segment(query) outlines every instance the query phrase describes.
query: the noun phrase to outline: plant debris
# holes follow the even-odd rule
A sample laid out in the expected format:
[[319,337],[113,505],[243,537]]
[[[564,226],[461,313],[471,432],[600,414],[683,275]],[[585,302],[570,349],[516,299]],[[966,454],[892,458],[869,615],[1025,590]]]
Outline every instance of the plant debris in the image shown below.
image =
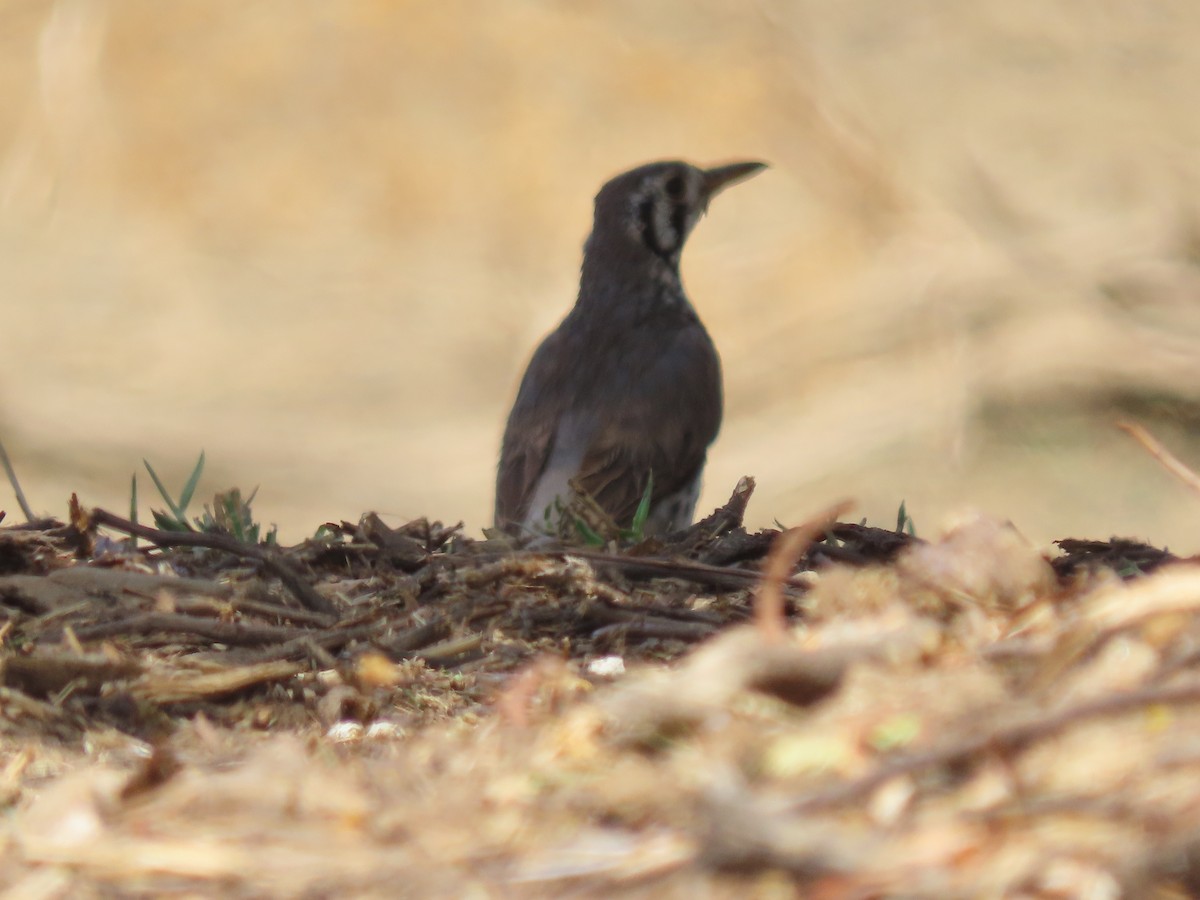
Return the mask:
[[290,549],[238,541],[226,535],[153,529],[74,504],[70,522],[0,528],[1,737],[0,798],[8,808],[0,889],[48,897],[196,891],[238,897],[330,893],[427,895],[609,893],[738,896],[801,884],[807,896],[1185,896],[1199,884],[1200,712],[1200,566],[1135,541],[1059,541],[1059,553],[1041,553],[1004,522],[968,516],[936,539],[835,521],[843,506],[783,532],[746,533],[741,520],[754,483],[744,478],[724,507],[678,535],[598,548],[465,537],[460,528],[420,519],[393,529],[375,515],[323,527],[317,537]]

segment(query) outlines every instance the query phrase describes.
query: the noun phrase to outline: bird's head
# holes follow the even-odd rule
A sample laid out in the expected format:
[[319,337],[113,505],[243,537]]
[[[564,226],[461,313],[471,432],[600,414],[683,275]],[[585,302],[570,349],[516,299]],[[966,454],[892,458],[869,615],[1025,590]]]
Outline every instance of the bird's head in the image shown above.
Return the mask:
[[614,177],[601,188],[595,199],[595,220],[589,247],[598,240],[616,238],[642,248],[677,269],[683,245],[712,198],[725,187],[755,174],[766,167],[765,163],[754,161],[740,162],[704,169],[679,161],[665,161],[647,164]]

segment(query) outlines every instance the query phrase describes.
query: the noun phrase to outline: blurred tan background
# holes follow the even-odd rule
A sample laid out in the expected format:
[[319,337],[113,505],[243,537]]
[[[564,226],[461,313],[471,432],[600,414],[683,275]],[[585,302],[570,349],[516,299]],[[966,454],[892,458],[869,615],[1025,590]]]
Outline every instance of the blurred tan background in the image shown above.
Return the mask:
[[[2,0],[0,27],[0,430],[35,508],[62,516],[71,490],[87,503],[127,509],[129,476],[146,456],[177,485],[203,447],[210,462],[201,491],[261,485],[255,511],[290,541],[365,510],[466,522],[471,534],[490,520],[493,467],[501,427],[529,352],[572,303],[593,193],[611,174],[652,159],[679,156],[703,164],[747,157],[770,160],[773,169],[718,198],[684,255],[685,281],[725,360],[726,425],[710,456],[704,507],[722,501],[741,473],[759,478],[750,523],[791,522],[844,495],[860,500],[858,514],[888,525],[903,498],[923,533],[963,505],[1010,517],[1033,539],[1130,534],[1194,552],[1200,504],[1111,424],[1119,416],[1139,419],[1195,466],[1200,461],[1200,5],[1190,0],[1081,0],[657,2],[391,2]],[[19,515],[5,484],[0,507]],[[142,474],[143,508],[154,492]]]

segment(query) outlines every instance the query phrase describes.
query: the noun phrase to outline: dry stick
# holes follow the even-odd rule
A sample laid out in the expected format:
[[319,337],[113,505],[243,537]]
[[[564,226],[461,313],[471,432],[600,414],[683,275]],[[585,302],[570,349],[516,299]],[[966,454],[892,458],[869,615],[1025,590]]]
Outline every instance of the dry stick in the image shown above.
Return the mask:
[[607,601],[597,600],[588,603],[583,609],[581,619],[597,621],[605,626],[638,625],[649,622],[669,630],[678,624],[680,637],[687,635],[687,639],[695,640],[710,636],[717,631],[722,623],[720,618],[698,615],[686,610],[671,610],[659,611],[640,605],[617,605]]
[[229,668],[221,671],[205,672],[176,672],[166,676],[149,675],[133,685],[131,691],[135,698],[147,700],[157,704],[191,702],[219,697],[268,681],[281,681],[292,677],[303,671],[303,666],[296,663],[284,661],[275,661],[249,666]]
[[374,620],[363,624],[343,623],[333,628],[309,633],[260,650],[233,651],[228,656],[242,662],[262,662],[310,654],[314,646],[326,652],[337,652],[350,643],[368,641],[397,658],[405,658],[419,655],[421,649],[450,634],[451,626],[446,619],[439,617],[390,635],[382,633],[394,623]]
[[32,511],[21,488],[7,452],[0,441],[0,463],[4,468],[14,492],[17,501],[28,522],[33,522],[37,518]]
[[148,612],[132,616],[92,625],[75,626],[76,637],[82,640],[92,640],[119,635],[166,633],[195,635],[212,641],[234,645],[251,645],[272,644],[307,635],[302,629],[260,624],[222,622],[214,619],[175,613]]
[[242,664],[258,663],[292,658],[296,656],[310,655],[312,646],[316,646],[327,652],[335,653],[351,642],[369,640],[376,636],[380,626],[376,623],[351,627],[340,626],[322,631],[314,631],[262,649],[228,651],[222,654],[222,659],[230,659]]
[[785,632],[783,585],[790,582],[789,575],[806,549],[854,506],[851,501],[842,501],[828,508],[802,525],[787,529],[776,538],[764,566],[761,583],[754,606],[756,623],[765,640],[772,641],[780,640]]
[[451,623],[444,618],[439,617],[430,621],[413,626],[388,638],[375,641],[379,646],[396,657],[410,657],[420,655],[419,651],[451,633]]
[[[615,604],[602,598],[596,598],[596,605],[602,605],[605,610],[612,611],[626,620],[653,618],[665,621],[677,621],[717,629],[729,623],[731,618],[737,618],[736,613],[724,614],[709,610],[696,610],[685,607],[675,607],[663,608],[632,601]],[[586,607],[589,614],[592,607]],[[613,617],[612,622],[619,621]]]
[[1200,477],[1176,457],[1140,424],[1119,420],[1115,425],[1132,437],[1167,470],[1195,492],[1200,493]]
[[99,508],[93,508],[88,515],[89,523],[109,527],[127,534],[143,538],[161,547],[176,546],[200,547],[222,551],[241,557],[256,560],[280,580],[303,606],[313,611],[327,614],[336,618],[338,610],[322,596],[297,572],[275,553],[225,535],[202,532],[179,532],[165,531],[137,524]]
[[748,503],[755,489],[756,481],[752,476],[741,476],[728,501],[708,516],[686,530],[685,534],[693,534],[698,530],[713,535],[742,525]]
[[[717,566],[698,562],[650,557],[625,556],[578,549],[565,549],[559,551],[533,552],[528,555],[559,558],[574,557],[618,568],[630,573],[640,572],[651,573],[657,577],[675,577],[707,584],[719,585],[723,582],[741,585],[757,582],[762,574],[750,569]],[[804,590],[810,586],[800,578],[786,577],[780,584]]]
[[1200,702],[1200,681],[1194,681],[1168,686],[1152,686],[1110,695],[1037,716],[1025,721],[999,727],[993,731],[977,734],[944,746],[899,756],[856,780],[811,793],[789,804],[791,811],[798,812],[833,806],[858,799],[892,779],[934,766],[954,764],[985,750],[1011,751],[1033,741],[1052,736],[1079,722],[1161,704]]
[[476,633],[449,639],[424,647],[419,655],[431,663],[440,664],[473,650],[477,650],[482,645],[483,635]]
[[314,641],[310,640],[307,645],[308,655],[311,660],[321,669],[335,669],[337,666],[337,660],[335,656],[319,645]]
[[196,600],[180,598],[172,600],[177,611],[187,614],[207,613],[213,616],[222,616],[227,609],[239,613],[278,618],[295,623],[317,627],[327,627],[333,624],[329,616],[307,610],[264,601],[238,597],[227,601]]
[[615,635],[630,638],[670,639],[686,642],[697,642],[710,637],[718,631],[714,627],[699,624],[654,618],[632,617],[599,627],[590,634],[593,639],[601,639]]

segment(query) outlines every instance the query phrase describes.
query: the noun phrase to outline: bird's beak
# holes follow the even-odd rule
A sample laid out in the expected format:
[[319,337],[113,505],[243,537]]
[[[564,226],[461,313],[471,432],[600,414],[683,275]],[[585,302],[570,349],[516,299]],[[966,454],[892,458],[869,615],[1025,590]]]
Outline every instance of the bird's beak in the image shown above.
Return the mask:
[[710,198],[729,185],[735,183],[751,176],[766,168],[767,164],[757,161],[747,161],[729,164],[706,170],[704,174],[704,193],[706,198]]

